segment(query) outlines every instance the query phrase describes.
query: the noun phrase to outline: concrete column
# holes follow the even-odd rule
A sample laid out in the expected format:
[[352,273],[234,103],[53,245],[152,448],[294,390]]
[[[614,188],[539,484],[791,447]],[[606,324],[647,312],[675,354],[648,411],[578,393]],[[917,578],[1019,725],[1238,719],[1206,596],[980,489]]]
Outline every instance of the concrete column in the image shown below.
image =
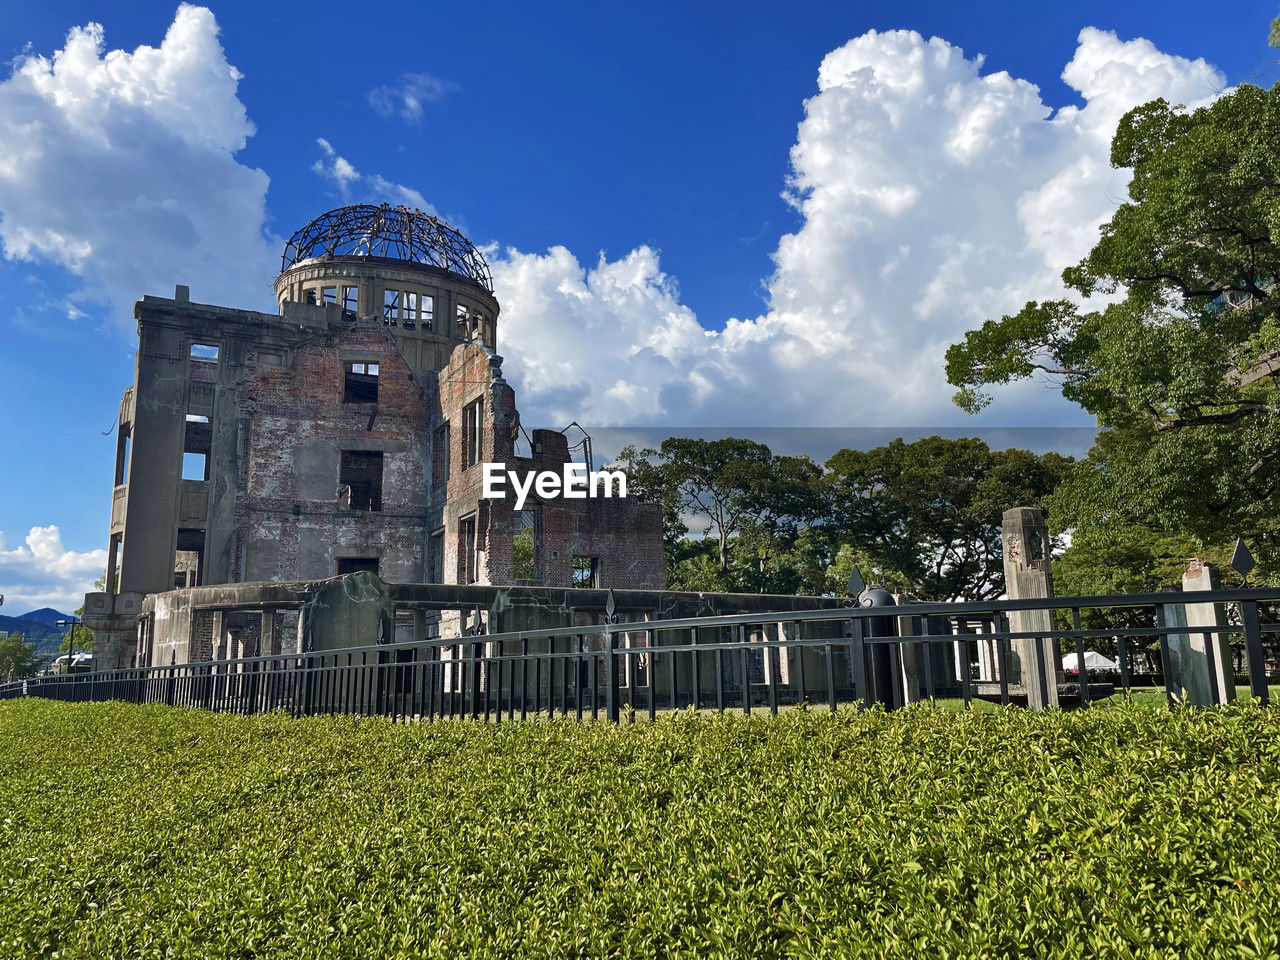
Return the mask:
[[[1011,599],[1051,598],[1053,594],[1049,553],[1049,536],[1043,512],[1039,508],[1017,507],[1004,512],[1002,525],[1003,557],[1007,596]],[[1053,626],[1052,612],[1045,610],[1010,611],[1009,620],[1011,632],[1043,632],[1043,636],[1016,640],[1011,643],[1011,685],[1017,685],[1026,697],[1028,706],[1036,710],[1059,705],[1059,689],[1064,680],[1056,641],[1050,636]]]
[[[1219,629],[1224,622],[1224,613],[1220,604],[1201,602],[1186,604],[1183,610],[1188,633],[1184,638],[1181,652],[1182,674],[1182,687],[1186,690],[1187,702],[1197,705],[1224,704],[1231,702],[1235,696],[1234,673],[1230,648]],[[1197,559],[1192,561],[1182,580],[1183,591],[1188,593],[1219,589],[1217,569]]]
[[271,656],[278,652],[275,641],[277,613],[276,609],[268,608],[261,611],[261,618],[259,648],[257,652],[258,656]]
[[307,646],[306,642],[308,626],[307,621],[307,613],[305,607],[299,609],[296,630],[296,634],[295,653],[301,654],[307,651]]
[[224,624],[224,611],[215,609],[212,613],[212,625],[211,636],[212,650],[211,659],[215,661],[229,659],[229,654],[226,631]]

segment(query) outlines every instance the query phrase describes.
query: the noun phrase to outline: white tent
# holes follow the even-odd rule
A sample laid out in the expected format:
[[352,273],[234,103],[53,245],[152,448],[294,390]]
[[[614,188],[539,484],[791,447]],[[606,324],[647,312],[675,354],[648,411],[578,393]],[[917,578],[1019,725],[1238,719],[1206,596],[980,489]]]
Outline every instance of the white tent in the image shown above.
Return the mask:
[[[1119,669],[1118,664],[1096,651],[1085,651],[1083,656],[1085,669],[1090,672],[1096,672],[1115,671]],[[1062,656],[1062,664],[1064,671],[1075,672],[1079,667],[1079,658],[1075,652]]]

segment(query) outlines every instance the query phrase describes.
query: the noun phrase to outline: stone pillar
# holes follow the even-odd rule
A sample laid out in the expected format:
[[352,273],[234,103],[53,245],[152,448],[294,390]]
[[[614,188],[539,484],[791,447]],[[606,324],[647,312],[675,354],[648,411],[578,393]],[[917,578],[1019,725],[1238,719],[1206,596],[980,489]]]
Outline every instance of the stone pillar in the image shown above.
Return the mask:
[[[1231,702],[1235,695],[1234,673],[1231,650],[1219,629],[1224,622],[1224,613],[1220,604],[1201,602],[1185,604],[1185,622],[1188,629],[1181,652],[1182,684],[1186,691],[1187,702],[1196,705],[1223,704]],[[1219,588],[1217,569],[1195,558],[1181,579],[1183,592],[1207,591]]]
[[[1002,525],[1003,559],[1007,595],[1011,600],[1051,598],[1053,594],[1049,553],[1049,536],[1043,512],[1039,508],[1017,507],[1004,512]],[[1043,636],[1014,640],[1011,645],[1010,684],[1019,686],[1033,710],[1059,705],[1059,689],[1064,680],[1056,641],[1052,638],[1053,616],[1050,610],[1010,611],[1009,622],[1011,632],[1043,632]]]
[[277,611],[273,608],[262,609],[258,656],[271,656],[279,652],[276,642],[276,631]]
[[212,621],[212,652],[211,659],[215,661],[230,659],[226,632],[224,624],[224,611],[216,610],[211,613]]

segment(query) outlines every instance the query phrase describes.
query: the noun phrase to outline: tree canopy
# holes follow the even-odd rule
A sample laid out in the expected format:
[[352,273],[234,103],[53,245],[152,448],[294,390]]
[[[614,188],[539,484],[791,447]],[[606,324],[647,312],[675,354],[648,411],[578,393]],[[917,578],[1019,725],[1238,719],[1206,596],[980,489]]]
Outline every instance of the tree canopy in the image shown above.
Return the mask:
[[1157,99],[1125,115],[1112,142],[1111,163],[1134,170],[1129,200],[1117,209],[1088,257],[1063,272],[1064,283],[1082,299],[1031,302],[1016,314],[988,321],[947,350],[947,375],[961,407],[974,412],[989,403],[991,386],[1040,376],[1056,382],[1064,396],[1093,415],[1101,429],[1095,447],[1049,501],[1056,529],[1107,526],[1189,536],[1198,544],[1219,544],[1240,534],[1251,540],[1261,561],[1274,567],[1277,542],[1272,518],[1280,479],[1280,407],[1275,370],[1280,369],[1280,234],[1280,90],[1246,85],[1193,112]]
[[1070,459],[1052,453],[1041,456],[1022,450],[993,451],[980,439],[930,437],[908,443],[900,439],[871,451],[840,450],[821,467],[806,456],[777,455],[765,445],[735,437],[712,441],[673,437],[656,449],[625,448],[617,462],[628,471],[630,489],[646,499],[663,504],[669,586],[674,589],[801,594],[843,594],[854,563],[869,581],[931,600],[990,598],[1003,592],[1000,528],[1003,511],[1013,506],[1042,504],[1069,467]]
[[34,653],[34,644],[24,642],[23,634],[12,632],[7,635],[0,635],[0,683],[12,679],[21,679],[32,676],[36,673],[42,658]]

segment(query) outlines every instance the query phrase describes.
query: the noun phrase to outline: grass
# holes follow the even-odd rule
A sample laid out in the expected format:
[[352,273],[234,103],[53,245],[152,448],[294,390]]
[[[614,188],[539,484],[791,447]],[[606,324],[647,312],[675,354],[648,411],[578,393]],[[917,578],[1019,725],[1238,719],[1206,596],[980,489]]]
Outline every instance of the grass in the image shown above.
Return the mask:
[[125,704],[63,704],[32,700],[0,702],[0,957],[380,958],[385,957],[1190,957],[1280,956],[1280,712],[1245,704],[1218,711],[1167,711],[1126,704],[1069,714],[1008,709],[965,713],[924,706],[897,714],[791,710],[775,718],[675,714],[634,726],[559,720],[501,724],[449,722],[400,727],[379,719],[239,717]]

